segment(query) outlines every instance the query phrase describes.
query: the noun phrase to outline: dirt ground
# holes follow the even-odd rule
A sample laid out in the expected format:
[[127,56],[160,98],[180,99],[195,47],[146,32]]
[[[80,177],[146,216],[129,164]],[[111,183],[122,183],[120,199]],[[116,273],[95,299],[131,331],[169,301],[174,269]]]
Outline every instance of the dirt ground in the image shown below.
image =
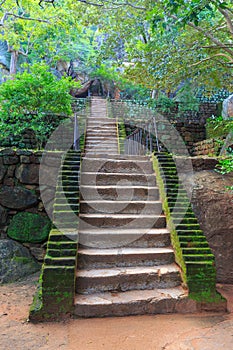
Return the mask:
[[27,321],[28,312],[36,286],[38,275],[33,275],[32,277],[17,283],[0,286],[0,350],[124,350],[233,350],[233,285],[219,285],[218,289],[228,300],[229,313],[221,314],[163,315],[94,319],[76,319],[58,323],[49,323],[33,324]]

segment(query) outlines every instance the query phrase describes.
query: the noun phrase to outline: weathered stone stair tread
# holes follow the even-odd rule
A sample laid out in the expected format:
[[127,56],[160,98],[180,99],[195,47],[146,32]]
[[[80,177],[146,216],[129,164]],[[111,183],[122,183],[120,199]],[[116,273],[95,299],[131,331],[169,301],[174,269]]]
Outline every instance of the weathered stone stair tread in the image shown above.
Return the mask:
[[106,228],[98,229],[93,230],[79,230],[79,241],[81,246],[85,246],[94,248],[127,247],[139,247],[143,248],[152,247],[166,247],[170,245],[170,235],[169,230],[165,229],[147,229],[143,228],[139,229],[122,229]]
[[140,290],[159,288],[170,288],[181,284],[181,280],[178,267],[174,264],[167,265],[157,266],[125,267],[85,270],[79,270],[76,276],[76,290],[80,293],[89,294],[94,292],[115,291]]
[[[135,164],[139,163],[140,164],[141,162],[141,165],[148,164],[148,159],[133,159],[131,158],[127,159],[121,158],[123,159],[118,159],[109,157],[105,159],[104,158],[104,162],[112,162],[120,165],[126,163],[131,163]],[[91,159],[84,157],[83,157],[82,161],[95,162],[93,163],[99,162],[103,162],[103,158],[97,158]]]
[[152,229],[144,228],[130,228],[124,229],[120,228],[97,228],[93,229],[85,230],[80,229],[79,232],[81,234],[89,233],[99,235],[97,234],[102,234],[106,233],[110,235],[113,234],[120,234],[118,235],[130,234],[134,235],[135,234],[149,234],[153,235],[162,234],[168,234],[170,233],[168,229],[166,228],[150,228]]
[[[131,219],[140,218],[156,218],[157,216],[158,215],[147,214],[143,215],[145,214],[139,215],[141,214],[112,214],[104,213],[84,214],[83,213],[79,216],[84,218],[86,217],[93,218],[91,217],[96,218],[94,217],[99,218],[105,217],[107,218],[112,217],[116,219],[127,218],[133,218]],[[160,217],[165,217],[164,215],[160,215]]]
[[157,190],[158,188],[158,187],[153,185],[149,183],[147,184],[149,185],[131,185],[127,184],[107,185],[93,185],[83,184],[79,187],[85,189],[85,188],[96,189],[115,189],[119,188],[119,189],[123,188],[132,189],[153,189]]
[[116,213],[139,214],[159,214],[163,213],[161,201],[128,201],[127,199],[124,201],[113,200],[103,201],[99,200],[93,201],[85,200],[87,201],[80,201],[80,206],[82,214],[83,213]]
[[[157,215],[147,214],[127,214],[121,213],[123,214],[118,214],[110,213],[112,214],[106,213],[91,213],[85,214],[81,213],[80,216],[80,218],[107,218],[122,219],[127,218],[132,219],[136,219],[140,218],[141,219],[145,218],[152,219],[154,218],[155,220],[158,216]],[[159,217],[163,218],[165,217],[164,215],[160,215]]]
[[[88,295],[76,295],[75,308],[74,315],[81,317],[93,317],[133,315],[162,313],[183,312],[187,312],[193,308],[193,305],[189,304],[186,291],[185,293],[182,287],[177,287],[164,290],[155,289],[153,290],[145,290],[129,291],[117,293],[108,292],[100,293],[96,293]],[[185,303],[187,307],[184,307]]]
[[121,204],[140,204],[161,204],[161,201],[152,200],[148,201],[144,200],[145,201],[141,200],[122,200],[90,200],[86,201],[82,200],[81,199],[80,204],[83,203],[94,204],[92,203],[101,204],[110,204],[114,203]]
[[98,159],[98,158],[102,159],[105,158],[107,160],[111,159],[126,160],[148,160],[149,162],[150,158],[149,156],[144,156],[128,155],[123,155],[119,154],[111,155],[111,157],[109,157],[108,153],[105,152],[104,157],[101,153],[101,157],[98,157],[98,154],[96,155],[91,156],[90,158],[93,158]]
[[161,276],[170,273],[177,273],[179,270],[176,264],[174,262],[173,264],[158,266],[151,266],[129,267],[119,267],[115,268],[97,269],[86,270],[84,269],[77,271],[77,272],[76,276],[80,278],[83,277],[88,278],[92,277],[97,278],[109,277],[125,275],[124,276],[130,275],[151,274],[157,275],[158,274]]
[[127,174],[129,173],[114,173],[98,172],[97,174],[93,172],[83,172],[81,178],[81,183],[84,184],[92,184],[94,181],[94,184],[98,183],[103,184],[103,182],[109,184],[113,184],[117,183],[121,181],[126,181],[130,182],[135,185],[145,185],[149,182],[153,184],[155,187],[156,183],[156,179],[154,175],[155,174],[149,174],[133,173]]
[[106,256],[107,255],[128,255],[133,254],[131,255],[150,254],[155,254],[172,253],[174,252],[172,248],[130,248],[124,247],[126,248],[106,249],[89,249],[87,248],[83,249],[79,249],[79,254],[92,255],[98,255],[98,256],[102,255]]

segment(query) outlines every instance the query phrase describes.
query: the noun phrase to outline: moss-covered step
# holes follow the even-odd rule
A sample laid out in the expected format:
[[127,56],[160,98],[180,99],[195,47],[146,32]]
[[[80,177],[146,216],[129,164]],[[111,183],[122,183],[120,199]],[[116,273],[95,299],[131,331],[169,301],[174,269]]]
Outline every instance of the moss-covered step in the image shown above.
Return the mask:
[[[198,240],[188,241],[178,241],[180,242],[180,246],[182,249],[183,252],[184,250],[184,248],[209,248],[208,242],[205,240],[204,239],[202,240],[196,239]],[[204,238],[203,236],[202,238]]]
[[73,204],[65,202],[61,203],[57,203],[57,201],[55,201],[54,207],[54,211],[57,212],[62,211],[66,211],[70,210],[76,212],[76,213],[79,212],[79,203],[71,203]]
[[51,242],[71,242],[69,241],[77,242],[78,236],[77,230],[67,230],[61,231],[57,229],[53,229],[50,231],[48,244]]
[[48,256],[55,258],[58,257],[69,257],[76,256],[77,252],[77,247],[73,249],[65,249],[64,247],[60,249],[48,249],[47,252]]
[[[183,280],[187,285],[190,297],[201,302],[208,302],[204,295],[212,295],[211,303],[219,300],[219,296],[215,288],[216,278],[216,272],[213,254],[193,212],[188,198],[182,185],[179,181],[175,169],[176,166],[171,155],[162,154],[158,154],[153,159],[153,164],[156,175],[161,197],[163,201],[163,208],[167,218],[168,225],[171,229],[171,239],[175,252],[176,262],[180,265],[182,273]],[[222,298],[220,301],[224,303]]]

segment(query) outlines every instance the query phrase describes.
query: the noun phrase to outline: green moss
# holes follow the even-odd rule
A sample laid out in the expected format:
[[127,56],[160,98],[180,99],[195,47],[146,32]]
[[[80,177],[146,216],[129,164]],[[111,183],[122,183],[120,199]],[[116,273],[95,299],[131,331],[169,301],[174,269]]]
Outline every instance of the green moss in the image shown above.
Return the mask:
[[119,149],[120,153],[124,153],[124,147],[125,149],[124,141],[125,141],[127,136],[126,131],[125,125],[123,121],[119,121],[117,124],[118,135],[118,139]]
[[21,242],[38,243],[44,242],[47,238],[51,227],[51,223],[49,219],[45,217],[40,216],[39,214],[35,214],[26,212],[22,212],[15,215],[12,220],[8,228],[7,233],[9,237],[16,240]]
[[[164,213],[166,214],[168,228],[170,229],[171,240],[175,253],[175,259],[177,263],[181,268],[181,273],[183,281],[188,286],[190,295],[194,295],[202,301],[207,301],[209,296],[216,294],[215,288],[216,274],[216,270],[214,264],[214,257],[202,232],[195,216],[190,206],[189,201],[183,189],[180,194],[181,185],[175,181],[169,173],[161,175],[162,171],[167,169],[162,166],[164,165],[172,167],[172,160],[170,156],[168,161],[166,161],[166,155],[160,155],[157,157],[153,156],[153,167],[155,171],[161,199],[162,199]],[[169,184],[164,185],[164,181],[166,181],[169,177]],[[176,210],[172,212],[172,210],[175,205]],[[163,160],[161,165],[159,158]],[[179,218],[182,219],[180,223],[178,222]],[[215,300],[215,296],[211,299],[209,300]],[[188,211],[186,209],[188,205]]]
[[32,261],[32,259],[30,258],[18,256],[14,256],[11,261],[24,264],[30,264]]
[[216,291],[212,291],[208,290],[209,291],[205,291],[198,293],[189,293],[189,298],[194,300],[198,302],[215,303],[217,303],[222,302],[227,300],[221,295],[221,294]]

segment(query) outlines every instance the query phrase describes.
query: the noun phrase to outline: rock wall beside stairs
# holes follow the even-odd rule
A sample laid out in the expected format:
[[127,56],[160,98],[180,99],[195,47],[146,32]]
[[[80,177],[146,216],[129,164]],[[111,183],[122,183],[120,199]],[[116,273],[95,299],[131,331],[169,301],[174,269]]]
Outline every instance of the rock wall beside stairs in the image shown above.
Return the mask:
[[225,187],[232,185],[233,181],[233,174],[223,175],[217,173],[213,170],[201,170],[203,171],[194,172],[193,176],[194,186],[192,201],[193,209],[197,217],[201,227],[205,234],[216,259],[217,277],[217,281],[223,283],[233,283],[233,194]]
[[[30,252],[38,261],[42,261],[45,253],[45,245],[50,227],[50,222],[41,197],[42,193],[47,198],[46,209],[52,208],[54,196],[56,180],[51,181],[52,176],[56,176],[57,166],[57,160],[60,161],[59,156],[59,152],[51,152],[51,163],[47,165],[48,170],[44,180],[42,178],[42,183],[39,187],[39,169],[42,156],[42,151],[34,151],[5,149],[0,151],[0,239],[7,239],[12,238],[29,249]],[[21,224],[19,227],[19,221]]]
[[233,182],[233,173],[224,175],[215,172],[215,167],[218,162],[218,157],[199,156],[187,158],[185,157],[174,157],[183,163],[183,170],[185,167],[185,160],[192,160],[193,174],[189,174],[189,181],[193,186],[192,199],[191,199],[193,210],[212,250],[215,256],[217,272],[217,281],[224,283],[233,283],[233,193],[228,190],[226,186],[232,186]]

